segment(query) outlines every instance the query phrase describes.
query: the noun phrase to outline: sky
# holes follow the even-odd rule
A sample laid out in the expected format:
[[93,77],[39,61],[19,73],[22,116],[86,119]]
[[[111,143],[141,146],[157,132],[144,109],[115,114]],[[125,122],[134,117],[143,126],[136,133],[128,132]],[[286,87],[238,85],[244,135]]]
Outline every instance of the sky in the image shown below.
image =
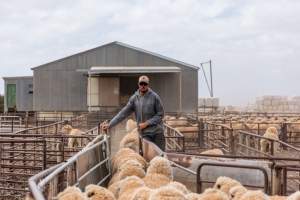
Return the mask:
[[[214,96],[219,97],[222,105],[245,105],[254,102],[256,96],[273,95],[300,96],[300,68],[299,64],[300,54],[300,0],[150,0],[145,1],[139,0],[112,0],[108,1],[100,0],[28,0],[24,1],[10,0],[0,0],[0,77],[33,75],[30,68],[70,55],[114,41],[119,41],[198,66],[202,63],[212,59],[213,73]],[[209,95],[204,79],[203,73],[199,69],[199,95],[204,97]],[[1,78],[0,85],[0,93],[4,94],[4,83]],[[208,70],[208,65],[204,65],[205,70]]]

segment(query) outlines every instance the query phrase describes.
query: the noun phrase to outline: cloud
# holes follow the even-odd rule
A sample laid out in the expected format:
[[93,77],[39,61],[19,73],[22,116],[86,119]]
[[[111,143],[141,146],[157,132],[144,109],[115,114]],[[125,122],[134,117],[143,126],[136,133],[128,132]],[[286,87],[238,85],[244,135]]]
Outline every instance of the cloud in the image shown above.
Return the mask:
[[[153,0],[143,1],[135,0],[125,1],[81,0],[73,1],[69,0],[63,1],[54,0],[50,1],[39,1],[35,0],[21,1],[12,0],[1,2],[0,7],[0,40],[1,44],[0,53],[0,75],[5,76],[31,75],[30,68],[59,58],[109,42],[117,40],[171,57],[197,65],[212,58],[213,63],[215,95],[220,97],[223,104],[245,104],[259,95],[276,93],[286,95],[300,95],[296,85],[300,84],[297,76],[300,72],[298,65],[300,42],[300,28],[299,24],[300,20],[300,2],[296,0],[285,1],[281,0],[230,0],[226,1],[210,0],[169,0],[159,1]],[[199,74],[199,94],[203,96],[208,95],[203,76]],[[3,82],[0,87],[1,94],[3,92]]]

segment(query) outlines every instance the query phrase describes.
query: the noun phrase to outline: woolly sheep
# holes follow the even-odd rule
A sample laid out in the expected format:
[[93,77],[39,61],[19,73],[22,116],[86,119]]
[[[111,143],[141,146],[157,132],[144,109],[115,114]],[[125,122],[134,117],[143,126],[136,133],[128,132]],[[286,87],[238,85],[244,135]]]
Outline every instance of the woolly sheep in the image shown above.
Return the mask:
[[119,199],[124,200],[130,200],[133,196],[134,193],[137,189],[142,187],[146,185],[145,184],[143,180],[135,176],[130,176],[121,181],[120,185],[119,198]]
[[152,188],[150,189],[155,189],[168,184],[171,182],[171,179],[168,177],[162,174],[152,173],[150,174],[146,174],[146,175],[143,179],[147,187]]
[[121,165],[117,170],[117,171],[110,180],[108,185],[110,185],[128,176],[136,175],[137,176],[141,178],[142,178],[145,176],[145,172],[143,168],[143,165],[138,162],[135,160],[127,160],[125,163],[121,164]]
[[298,191],[290,195],[287,199],[288,200],[300,200],[300,191]]
[[112,192],[115,197],[118,198],[119,196],[120,189],[121,183],[123,181],[119,181],[115,182],[113,184],[109,185],[108,190]]
[[199,200],[229,200],[228,196],[223,192],[219,190],[210,188],[209,188],[205,190],[200,196]]
[[239,200],[242,195],[246,192],[247,192],[247,189],[244,187],[240,185],[232,187],[229,191],[229,199],[232,200]]
[[139,134],[137,128],[134,129],[130,131],[132,132],[130,132],[124,136],[120,142],[120,148],[127,148],[125,147],[132,149],[136,152],[138,153],[139,151]]
[[190,193],[185,196],[187,199],[188,200],[200,200],[201,199],[201,195],[196,193]]
[[275,195],[277,196],[269,196],[269,200],[287,200],[287,197],[285,196],[281,196]]
[[120,180],[121,180],[129,176],[133,176],[134,175],[140,178],[141,178],[145,177],[145,173],[144,169],[140,166],[134,165],[127,165],[125,166],[121,166],[119,176]]
[[269,199],[268,196],[261,191],[260,190],[252,191],[248,190],[240,199],[241,200],[267,200]]
[[149,188],[144,186],[145,187],[141,187],[136,190],[135,191],[131,199],[132,200],[148,200],[150,196],[153,191],[153,190]]
[[216,189],[217,189],[227,194],[228,195],[229,195],[229,191],[232,187],[236,186],[240,186],[241,184],[241,183],[235,180],[228,177],[227,177],[222,176],[217,179],[215,184],[213,188]]
[[[73,126],[66,124],[68,125],[63,126],[62,129],[62,133],[67,134],[65,135],[76,136],[81,136],[85,133],[84,132],[78,129],[75,129],[71,127]],[[74,137],[68,139],[68,147],[72,148],[75,147],[82,146],[81,138],[74,138],[76,137],[72,138]]]
[[122,148],[113,156],[112,161],[112,171],[113,173],[117,171],[122,164],[129,160],[135,160],[140,163],[143,167],[143,169],[146,169],[147,165],[147,163],[145,159],[137,153],[132,150],[133,149],[126,148]]
[[200,154],[215,155],[224,155],[223,151],[219,149],[209,149],[211,150],[207,150],[200,153]]
[[173,182],[169,183],[169,186],[173,187],[185,194],[188,194],[189,192],[185,185],[182,184],[182,183],[175,181],[171,181]]
[[[274,127],[269,127],[266,131],[264,135],[263,136],[263,137],[275,140],[279,140],[279,137],[277,129]],[[260,147],[262,152],[267,153],[268,151],[268,147],[270,150],[271,146],[271,142],[269,140],[265,139],[261,139],[260,142]],[[278,143],[275,142],[274,145],[274,150],[277,151],[279,146]]]
[[57,195],[57,199],[60,200],[86,200],[85,196],[84,195],[79,188],[78,188],[74,186],[70,187],[68,187],[62,192],[61,192]]
[[90,199],[88,200],[116,200],[112,192],[105,188],[97,185],[89,184],[91,185],[86,186],[85,189],[86,196]]
[[128,133],[135,129],[136,127],[137,129],[137,122],[131,119],[128,119],[126,123],[126,132]]
[[169,186],[165,186],[155,190],[150,196],[149,200],[188,200],[182,192],[178,190],[173,187]]
[[173,170],[170,163],[168,159],[164,158],[165,157],[155,156],[150,162],[150,164],[147,170],[147,174],[151,174],[155,173],[164,175],[173,180]]

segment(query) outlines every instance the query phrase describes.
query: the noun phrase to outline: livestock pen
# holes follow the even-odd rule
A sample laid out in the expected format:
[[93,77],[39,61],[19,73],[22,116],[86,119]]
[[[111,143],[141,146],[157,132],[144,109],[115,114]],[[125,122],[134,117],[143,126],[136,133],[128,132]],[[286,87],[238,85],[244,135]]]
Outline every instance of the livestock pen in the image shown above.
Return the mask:
[[[229,127],[224,125],[209,123],[204,123],[203,128],[199,128],[199,133],[203,135],[204,140],[202,146],[197,146],[190,147],[185,145],[185,139],[184,134],[167,124],[164,124],[165,128],[166,144],[166,152],[162,152],[157,146],[150,142],[143,140],[142,150],[144,158],[149,161],[155,156],[160,155],[166,157],[171,162],[174,169],[174,179],[183,183],[192,191],[202,192],[206,188],[212,186],[218,176],[228,176],[237,179],[247,188],[260,189],[264,190],[268,194],[275,194],[286,195],[299,190],[299,167],[300,161],[299,156],[300,150],[284,142],[272,140],[256,134],[240,130],[236,131]],[[35,199],[55,199],[56,195],[68,186],[76,185],[82,189],[88,184],[94,183],[106,186],[107,182],[111,178],[110,157],[110,138],[105,135],[100,135],[85,148],[77,153],[63,164],[59,164],[50,169],[43,171],[29,179],[30,190]],[[264,153],[260,151],[259,142],[262,138],[270,141],[271,146],[269,151]],[[202,151],[213,148],[219,148],[223,150],[224,155],[209,155],[201,154]],[[277,144],[285,150],[281,152],[274,151],[274,144]],[[290,158],[285,152],[291,152],[296,158]],[[81,162],[84,158],[86,162]]]

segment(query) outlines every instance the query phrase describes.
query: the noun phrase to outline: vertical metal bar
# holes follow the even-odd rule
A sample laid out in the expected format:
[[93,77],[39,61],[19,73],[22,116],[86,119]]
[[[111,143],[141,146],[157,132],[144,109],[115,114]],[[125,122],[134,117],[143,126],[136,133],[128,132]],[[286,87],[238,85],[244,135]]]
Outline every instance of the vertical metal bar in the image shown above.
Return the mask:
[[14,117],[10,118],[12,119],[11,124],[11,131],[13,134],[14,128]]
[[215,96],[213,94],[213,81],[212,68],[212,61],[211,60],[209,61],[210,65],[210,75],[211,87],[210,85],[211,91],[211,97]]
[[46,144],[46,140],[43,136],[43,169],[45,170],[47,167],[47,162],[46,164],[47,160],[47,156],[46,158],[47,150]]

